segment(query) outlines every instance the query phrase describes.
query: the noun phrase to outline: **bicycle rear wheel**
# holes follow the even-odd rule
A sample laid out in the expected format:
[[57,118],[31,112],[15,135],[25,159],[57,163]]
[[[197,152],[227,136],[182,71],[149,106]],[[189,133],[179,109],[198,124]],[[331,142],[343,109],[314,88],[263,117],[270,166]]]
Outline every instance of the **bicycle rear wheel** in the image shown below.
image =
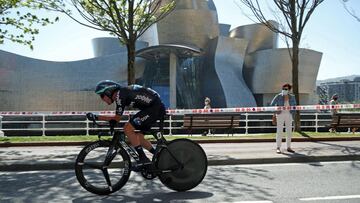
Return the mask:
[[170,142],[167,146],[167,148],[162,149],[158,155],[156,163],[157,168],[161,170],[171,169],[178,168],[170,172],[165,172],[160,174],[159,177],[160,181],[167,187],[176,191],[184,191],[189,190],[197,186],[202,181],[206,174],[207,170],[207,158],[205,153],[203,149],[196,143],[190,140],[186,139],[178,139]]
[[[109,149],[111,145],[109,141],[104,141],[100,140],[90,144],[84,147],[81,151],[77,157],[75,164],[75,171],[77,179],[83,188],[92,193],[100,195],[107,195],[114,192],[118,190],[124,186],[128,180],[130,175],[130,159],[127,153],[121,147],[117,150],[112,150],[108,153]],[[107,153],[110,155],[106,158]]]

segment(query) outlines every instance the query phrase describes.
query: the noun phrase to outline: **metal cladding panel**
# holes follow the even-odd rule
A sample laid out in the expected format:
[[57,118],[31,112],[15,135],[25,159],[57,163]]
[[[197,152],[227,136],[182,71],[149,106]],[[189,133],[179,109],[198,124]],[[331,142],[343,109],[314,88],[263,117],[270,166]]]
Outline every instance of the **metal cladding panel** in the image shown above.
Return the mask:
[[[212,0],[175,0],[176,2],[176,6],[175,10],[186,9],[207,9],[216,10],[215,5]],[[166,0],[162,2],[164,3],[163,4],[169,3],[172,0]]]
[[[47,61],[29,58],[7,52],[0,51],[0,77],[5,79],[0,81],[0,111],[72,111],[112,109],[115,107],[108,107],[101,102],[93,91],[96,84],[99,80],[109,79],[121,82],[126,84],[127,78],[127,59],[126,54],[116,54],[108,56],[78,61],[66,62],[57,62]],[[137,77],[141,77],[143,69],[141,63],[137,69]]]
[[242,71],[245,54],[246,46],[247,48],[248,41],[244,39],[240,39],[224,37],[220,37],[219,36],[214,59],[215,61],[215,69],[221,84],[225,97],[226,103],[226,107],[245,107],[256,106],[256,102],[254,97],[250,90],[246,84],[243,78]]
[[190,45],[198,47],[204,49],[209,41],[209,40],[218,36],[219,34],[219,30],[216,11],[212,11],[208,9],[200,9],[196,10],[192,9],[178,9],[180,10],[175,10],[157,24],[159,40],[159,44],[177,44]]
[[103,37],[99,38],[96,38],[92,39],[93,52],[95,57],[97,57],[109,55],[117,53],[126,52],[127,52],[127,50],[125,46],[121,46],[120,42],[117,38],[113,37]]
[[155,46],[159,45],[159,40],[158,36],[157,23],[156,23],[152,25],[138,38],[138,41],[142,41],[147,43],[149,47],[150,46]]
[[[259,23],[257,24],[253,24],[242,26],[237,27],[230,31],[230,32],[229,36],[235,38],[243,38],[248,40],[249,42],[248,47],[246,53],[250,53],[261,50],[272,49],[277,47],[277,44],[278,34],[272,31],[265,26]],[[274,24],[276,25],[278,24],[274,21],[270,21]]]
[[[92,39],[93,50],[95,58],[96,57],[100,57],[114,54],[123,53],[127,53],[127,49],[126,46],[122,45],[118,39],[119,38],[111,37],[99,37],[101,38],[96,38]],[[148,46],[148,43],[143,41],[137,41],[136,44],[136,50],[138,50],[144,48]]]
[[[282,49],[275,49],[259,51],[251,55],[252,60],[250,62],[253,69],[250,88],[254,94],[277,93],[279,89],[284,83],[288,83],[292,84],[292,67],[290,58],[289,53],[287,47]],[[299,60],[299,93],[307,93],[309,94],[314,92],[316,85],[316,80],[321,60],[322,53],[315,51],[307,49],[300,49]]]

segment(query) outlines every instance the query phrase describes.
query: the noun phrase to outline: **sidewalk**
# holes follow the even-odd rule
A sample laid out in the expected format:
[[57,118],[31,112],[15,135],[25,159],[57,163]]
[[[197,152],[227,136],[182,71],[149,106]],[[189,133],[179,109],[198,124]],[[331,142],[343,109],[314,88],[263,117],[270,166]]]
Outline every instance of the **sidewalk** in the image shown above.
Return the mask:
[[[274,163],[316,162],[327,161],[360,160],[360,141],[320,141],[316,142],[293,142],[292,147],[297,152],[293,154],[289,153],[284,149],[282,154],[275,154],[275,142],[235,143],[202,143],[201,145],[205,151],[208,157],[208,162],[210,166],[217,165],[255,164]],[[20,171],[43,170],[54,170],[73,169],[75,158],[83,146],[38,146],[34,147],[26,146],[24,147],[0,147],[0,171]]]

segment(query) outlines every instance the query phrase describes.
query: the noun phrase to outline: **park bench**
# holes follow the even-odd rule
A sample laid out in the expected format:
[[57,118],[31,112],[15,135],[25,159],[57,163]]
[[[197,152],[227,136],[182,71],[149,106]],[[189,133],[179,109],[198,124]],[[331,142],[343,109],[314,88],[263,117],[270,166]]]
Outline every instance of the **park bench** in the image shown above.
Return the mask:
[[351,131],[354,133],[360,126],[360,113],[337,113],[332,116],[332,120],[330,124],[328,126],[335,129],[338,128],[351,128]]
[[217,129],[223,129],[229,134],[233,134],[233,129],[235,126],[239,126],[240,118],[240,114],[226,114],[214,113],[212,114],[185,114],[183,118],[183,128],[187,129],[189,135],[192,135],[193,130],[196,129],[212,129],[210,130]]

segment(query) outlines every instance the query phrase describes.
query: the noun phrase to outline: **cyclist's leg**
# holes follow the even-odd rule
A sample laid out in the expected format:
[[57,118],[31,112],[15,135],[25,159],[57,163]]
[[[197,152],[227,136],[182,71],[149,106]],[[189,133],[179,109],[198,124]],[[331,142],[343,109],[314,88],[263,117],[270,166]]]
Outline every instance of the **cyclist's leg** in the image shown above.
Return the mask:
[[125,134],[128,138],[130,142],[133,147],[137,146],[141,144],[140,141],[140,140],[135,131],[135,129],[133,125],[129,122],[127,122],[126,124],[125,122],[124,128],[124,132]]
[[149,140],[144,139],[144,135],[143,134],[139,132],[135,132],[136,128],[135,130],[134,126],[129,122],[125,124],[124,129],[125,134],[127,135],[132,146],[135,147],[140,145],[152,153],[153,153],[154,149],[152,145]]
[[[133,128],[134,133],[135,129],[141,131],[147,131],[151,129],[151,128],[156,122],[159,118],[160,111],[162,107],[161,104],[156,104],[148,108],[142,110],[136,114],[130,119],[130,123]],[[150,151],[153,155],[155,151],[152,145],[149,141],[144,138],[144,134],[140,132],[136,132],[137,138],[138,138],[141,145],[143,147],[149,151]]]
[[155,152],[155,150],[150,141],[149,141],[144,138],[144,134],[142,133],[137,133],[138,136],[140,140],[141,146],[148,150],[150,153],[154,154]]
[[140,161],[148,161],[148,159],[145,154],[142,148],[140,140],[140,136],[135,132],[135,129],[133,125],[129,122],[127,122],[124,126],[124,132],[127,137],[128,137],[131,144],[134,147],[138,154],[140,159]]

